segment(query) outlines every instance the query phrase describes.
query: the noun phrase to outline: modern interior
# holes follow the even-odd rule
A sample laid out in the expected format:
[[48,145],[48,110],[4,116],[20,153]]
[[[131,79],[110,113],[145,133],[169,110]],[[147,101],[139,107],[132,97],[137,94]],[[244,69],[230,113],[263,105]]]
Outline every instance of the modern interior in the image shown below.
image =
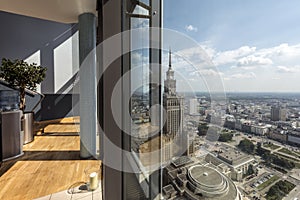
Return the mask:
[[[147,21],[147,47],[146,51],[152,63],[160,64],[161,60],[160,43],[161,37],[160,32],[150,31],[150,27],[160,28],[162,24],[162,2],[158,0],[145,1],[127,0],[53,0],[42,1],[32,0],[24,2],[12,0],[0,0],[0,9],[1,39],[0,58],[17,59],[47,67],[46,79],[37,87],[37,91],[26,90],[26,112],[34,113],[32,121],[32,137],[28,142],[24,142],[24,135],[6,139],[7,132],[22,132],[23,125],[16,122],[22,118],[23,113],[12,108],[13,115],[3,109],[2,132],[2,149],[6,150],[11,145],[5,144],[4,140],[15,142],[13,149],[2,158],[0,199],[52,199],[56,198],[65,199],[92,199],[152,199],[157,198],[160,192],[160,170],[143,175],[145,179],[140,179],[142,172],[133,174],[134,170],[121,170],[130,166],[137,167],[138,158],[134,157],[133,164],[131,158],[126,157],[122,149],[131,155],[131,138],[123,133],[123,127],[119,127],[115,121],[111,108],[112,104],[111,96],[118,81],[122,81],[123,87],[116,100],[113,104],[124,123],[126,119],[123,115],[124,100],[130,98],[131,91],[130,86],[135,79],[123,80],[122,76],[131,69],[131,49],[134,44],[126,35],[116,36],[113,45],[105,41],[117,34],[133,29],[137,22]],[[82,183],[86,181],[90,168],[98,173],[99,187],[92,191],[82,189]],[[154,105],[161,101],[160,90],[155,90],[152,94],[151,100]],[[17,88],[12,87],[3,80],[1,84],[1,91],[16,91]],[[152,79],[156,79],[158,86],[161,81],[161,72],[157,69],[153,69]],[[109,150],[108,140],[120,149],[117,151]],[[118,52],[110,63],[110,56],[112,52]],[[15,121],[18,126],[7,124],[7,121]],[[5,126],[13,126],[16,130],[11,130]],[[159,109],[151,115],[159,115]],[[113,169],[115,164],[119,169]]]

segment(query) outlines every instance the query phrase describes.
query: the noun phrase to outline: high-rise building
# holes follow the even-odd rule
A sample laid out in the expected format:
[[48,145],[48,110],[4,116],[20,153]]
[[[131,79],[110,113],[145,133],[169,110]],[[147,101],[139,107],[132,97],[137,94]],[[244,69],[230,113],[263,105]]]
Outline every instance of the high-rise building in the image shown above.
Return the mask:
[[277,106],[272,106],[271,109],[271,120],[274,121],[286,121],[286,110],[281,108]]
[[182,148],[181,140],[183,131],[183,114],[184,110],[183,103],[183,97],[179,96],[176,91],[176,81],[174,75],[174,70],[172,69],[171,56],[171,49],[169,55],[169,67],[166,73],[166,79],[164,82],[165,87],[164,88],[163,100],[163,104],[165,111],[163,118],[164,118],[164,126],[163,130],[164,134],[164,146],[163,161],[167,161],[171,159],[175,154],[179,148]]
[[189,137],[187,134],[187,155],[190,156],[194,154],[195,152],[195,142],[194,137]]
[[198,107],[199,103],[197,99],[190,99],[189,102],[189,114],[191,115],[195,115],[199,114]]

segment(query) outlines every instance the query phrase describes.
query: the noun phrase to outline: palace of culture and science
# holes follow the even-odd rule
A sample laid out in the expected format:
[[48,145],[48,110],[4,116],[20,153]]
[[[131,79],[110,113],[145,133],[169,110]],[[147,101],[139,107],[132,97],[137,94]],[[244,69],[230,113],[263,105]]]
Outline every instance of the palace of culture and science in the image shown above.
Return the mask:
[[180,151],[179,149],[183,147],[181,143],[182,143],[183,133],[183,116],[184,112],[183,103],[183,97],[179,96],[176,91],[176,81],[174,75],[174,70],[172,69],[171,54],[171,49],[169,55],[169,67],[166,73],[166,79],[164,82],[163,105],[165,110],[164,115],[164,126],[163,130],[164,136],[164,141],[163,161],[168,161],[173,158],[176,153]]

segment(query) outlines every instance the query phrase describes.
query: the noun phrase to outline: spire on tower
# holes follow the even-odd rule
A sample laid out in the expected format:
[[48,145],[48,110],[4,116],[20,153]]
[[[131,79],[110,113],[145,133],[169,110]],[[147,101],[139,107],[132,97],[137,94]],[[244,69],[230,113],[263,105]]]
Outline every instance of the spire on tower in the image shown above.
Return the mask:
[[172,69],[171,54],[171,47],[169,50],[169,67],[166,73],[165,88],[165,92],[169,94],[170,95],[176,95],[176,81],[174,75],[174,70]]
[[172,66],[171,63],[171,46],[169,49],[169,68],[170,70]]

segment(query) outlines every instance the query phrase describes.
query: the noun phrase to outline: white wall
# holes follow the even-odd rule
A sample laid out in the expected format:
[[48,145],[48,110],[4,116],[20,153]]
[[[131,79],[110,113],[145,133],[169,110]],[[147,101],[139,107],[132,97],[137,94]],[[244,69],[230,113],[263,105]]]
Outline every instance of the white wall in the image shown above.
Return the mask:
[[[59,46],[54,49],[54,92],[57,93],[65,84],[69,80],[73,77],[73,76],[79,69],[79,52],[78,33],[77,31],[74,35],[65,41]],[[68,90],[62,92],[63,94],[68,93]]]

